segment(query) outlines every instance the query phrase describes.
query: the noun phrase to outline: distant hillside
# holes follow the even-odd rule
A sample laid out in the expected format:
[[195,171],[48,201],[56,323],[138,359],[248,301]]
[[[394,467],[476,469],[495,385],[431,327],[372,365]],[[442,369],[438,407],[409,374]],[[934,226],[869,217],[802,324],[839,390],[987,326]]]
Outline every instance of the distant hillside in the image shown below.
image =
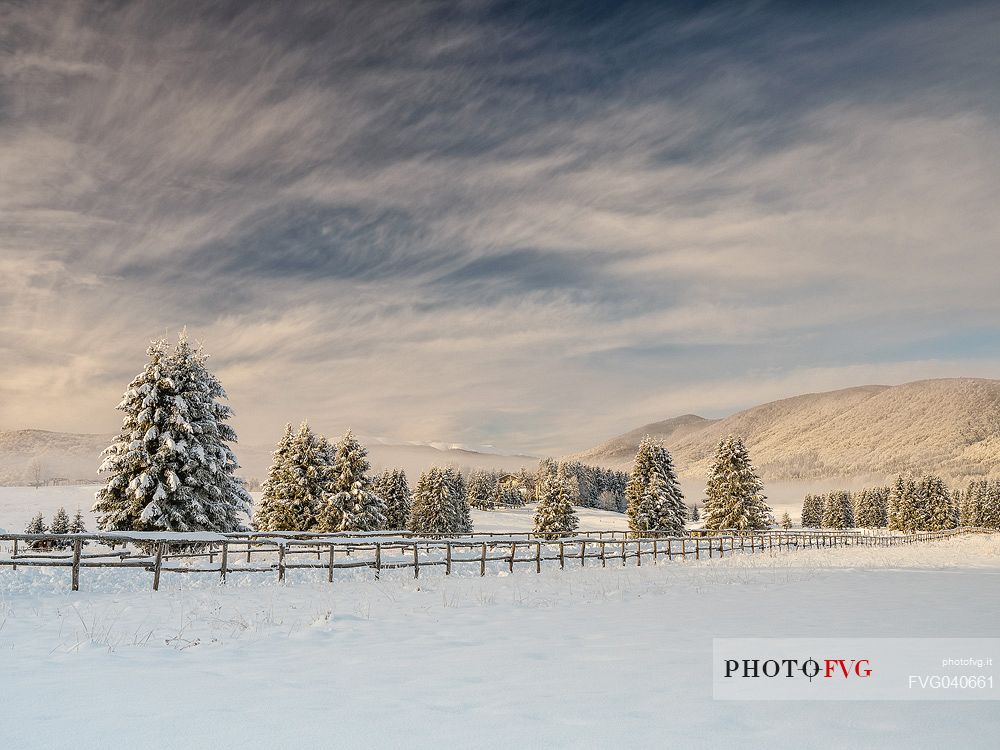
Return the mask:
[[66,480],[70,483],[96,480],[100,454],[113,438],[112,434],[79,434],[27,429],[0,433],[0,485],[15,485],[33,483],[37,475],[42,481]]
[[648,433],[663,440],[673,457],[682,477],[704,478],[717,441],[729,433],[743,436],[765,480],[822,479],[859,476],[886,477],[902,472],[935,471],[955,480],[1000,473],[1000,381],[977,379],[943,379],[922,381],[896,386],[864,386],[817,394],[807,394],[757,406],[716,421],[688,415],[646,425],[569,458],[612,467],[628,467],[642,436]]
[[[100,454],[115,437],[111,434],[79,434],[27,429],[0,433],[0,485],[23,485],[33,483],[37,474],[46,482],[76,483],[98,481],[97,469],[100,464]],[[414,483],[419,472],[433,465],[453,465],[463,468],[491,468],[513,471],[525,466],[534,466],[539,459],[528,456],[497,455],[462,449],[437,448],[427,445],[408,445],[383,444],[372,441],[368,445],[373,469],[404,468]],[[240,475],[265,479],[271,457],[272,446],[250,445],[236,445],[235,451],[241,467]]]

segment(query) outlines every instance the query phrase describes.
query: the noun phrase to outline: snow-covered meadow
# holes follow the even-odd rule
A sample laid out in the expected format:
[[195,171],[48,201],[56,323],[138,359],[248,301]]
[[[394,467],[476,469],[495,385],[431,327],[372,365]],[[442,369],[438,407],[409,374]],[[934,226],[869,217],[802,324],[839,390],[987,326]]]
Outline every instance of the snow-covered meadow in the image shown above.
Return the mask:
[[[71,735],[74,747],[224,748],[313,746],[428,747],[651,747],[682,743],[686,747],[938,747],[993,748],[1000,722],[991,703],[749,703],[713,701],[710,691],[713,636],[997,636],[1000,619],[1000,536],[992,534],[895,548],[840,548],[623,567],[594,567],[488,576],[443,574],[436,568],[416,582],[402,571],[377,582],[365,574],[331,585],[301,570],[279,585],[273,576],[234,576],[222,587],[214,576],[166,576],[158,592],[121,586],[121,576],[141,571],[87,570],[81,593],[69,592],[64,569],[0,570],[0,653],[5,685],[0,711],[0,735],[11,748],[53,747]],[[531,517],[529,509],[489,515],[508,530]],[[583,528],[609,527],[610,518],[583,518]],[[476,516],[477,529],[491,522]]]

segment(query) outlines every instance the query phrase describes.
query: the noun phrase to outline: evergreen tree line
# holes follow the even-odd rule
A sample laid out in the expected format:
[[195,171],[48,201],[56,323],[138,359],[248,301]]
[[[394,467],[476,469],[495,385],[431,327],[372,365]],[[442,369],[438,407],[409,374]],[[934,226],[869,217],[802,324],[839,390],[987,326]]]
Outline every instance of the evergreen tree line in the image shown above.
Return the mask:
[[[71,520],[64,507],[59,507],[53,515],[51,527],[46,524],[43,514],[39,512],[31,520],[26,527],[24,533],[29,534],[66,534],[87,533],[83,519],[82,512],[79,507]],[[71,541],[60,541],[49,545],[58,549],[71,547]],[[47,544],[43,542],[34,542],[31,546],[36,548]]]
[[867,488],[853,494],[845,491],[838,491],[822,495],[806,495],[802,511],[802,526],[808,528],[886,528],[897,531],[941,530],[965,526],[1000,528],[1000,480],[981,480],[971,482],[965,490],[950,490],[942,478],[931,473],[917,478],[899,476],[891,486]]
[[523,506],[528,500],[528,490],[524,488],[521,478],[517,475],[512,475],[497,471],[487,470],[474,470],[470,475],[466,483],[466,496],[468,504],[472,507],[481,510],[493,510],[497,509]]
[[[641,442],[631,474],[572,462],[558,464],[545,458],[534,473],[526,469],[512,476],[480,470],[466,479],[455,469],[435,466],[421,474],[412,493],[404,472],[392,469],[372,478],[366,449],[349,431],[334,444],[302,422],[296,431],[288,424],[276,447],[260,501],[251,519],[259,530],[366,531],[408,529],[419,532],[458,533],[472,530],[470,509],[522,505],[529,498],[536,499],[535,529],[543,533],[570,534],[579,526],[574,505],[627,512],[631,529],[683,533],[687,511],[670,454],[661,444],[647,437]],[[207,367],[207,356],[182,333],[173,349],[163,339],[149,345],[145,368],[130,384],[117,408],[124,414],[120,433],[106,451],[100,471],[109,475],[93,506],[101,530],[211,531],[228,532],[244,530],[253,505],[244,481],[235,474],[239,466],[229,445],[237,442],[224,389]],[[719,443],[706,490],[704,518],[706,528],[764,529],[774,522],[759,479],[741,438],[730,436]]]
[[584,507],[620,512],[625,512],[627,508],[626,486],[629,480],[629,473],[621,471],[588,465],[578,462],[565,462],[564,466],[574,499],[574,504]]
[[254,518],[254,526],[261,531],[297,530],[329,532],[404,530],[426,533],[462,533],[472,531],[467,485],[461,474],[454,468],[434,467],[421,474],[412,493],[403,470],[388,470],[371,478],[367,450],[349,431],[334,445],[303,422],[296,432],[288,424],[275,452]]
[[1000,529],[1000,480],[979,480],[970,482],[966,489],[955,492],[959,513],[959,522],[961,526],[970,526]]

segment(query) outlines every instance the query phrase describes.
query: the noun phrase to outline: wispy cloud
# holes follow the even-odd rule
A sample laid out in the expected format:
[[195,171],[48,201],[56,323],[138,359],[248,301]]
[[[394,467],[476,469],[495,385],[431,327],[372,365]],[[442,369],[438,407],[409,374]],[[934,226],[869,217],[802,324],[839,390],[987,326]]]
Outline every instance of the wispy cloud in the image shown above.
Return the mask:
[[949,374],[1000,375],[1000,363],[974,344],[997,336],[1000,169],[1000,59],[994,53],[1000,13],[986,2],[916,12],[903,4],[833,14],[822,7],[717,5],[695,12],[657,3],[608,8],[584,3],[550,4],[540,13],[493,3],[116,3],[6,3],[0,22],[0,426],[104,430],[114,426],[116,394],[140,365],[146,340],[186,325],[208,346],[230,392],[244,440],[270,442],[282,422],[308,417],[333,433],[348,426],[389,439],[480,444],[525,451],[570,451],[642,422],[693,410],[714,413],[801,390]]

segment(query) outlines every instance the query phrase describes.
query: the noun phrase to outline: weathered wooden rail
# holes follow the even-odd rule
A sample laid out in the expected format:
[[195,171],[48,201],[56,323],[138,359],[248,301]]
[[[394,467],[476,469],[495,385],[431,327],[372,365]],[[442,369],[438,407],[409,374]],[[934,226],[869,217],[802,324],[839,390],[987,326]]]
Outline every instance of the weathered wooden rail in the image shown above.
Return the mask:
[[152,573],[152,590],[158,590],[162,573],[216,573],[224,584],[229,573],[275,573],[282,582],[290,569],[326,569],[331,583],[337,569],[370,568],[378,580],[383,570],[411,568],[416,578],[425,567],[444,567],[447,576],[460,566],[477,566],[482,577],[493,562],[513,573],[518,565],[529,566],[538,574],[546,563],[586,565],[588,560],[625,565],[632,558],[639,567],[644,561],[698,560],[735,554],[845,546],[889,547],[990,530],[963,528],[943,531],[900,534],[860,531],[802,530],[736,531],[695,530],[682,538],[662,532],[597,531],[566,537],[521,532],[506,534],[481,533],[417,535],[405,532],[326,534],[299,532],[251,532],[230,534],[110,532],[94,534],[0,534],[0,544],[11,543],[10,553],[0,559],[0,567],[70,567],[72,591],[78,590],[82,568],[138,568]]

